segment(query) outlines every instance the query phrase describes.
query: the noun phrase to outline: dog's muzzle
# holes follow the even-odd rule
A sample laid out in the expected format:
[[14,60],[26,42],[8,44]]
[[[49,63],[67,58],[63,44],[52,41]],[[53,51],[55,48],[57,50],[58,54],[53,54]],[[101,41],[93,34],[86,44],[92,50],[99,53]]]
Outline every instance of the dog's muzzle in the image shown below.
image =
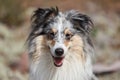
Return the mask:
[[54,64],[56,67],[61,67],[63,63],[64,55],[63,57],[64,53],[64,50],[61,48],[56,48],[55,51],[55,55],[57,56],[53,56]]

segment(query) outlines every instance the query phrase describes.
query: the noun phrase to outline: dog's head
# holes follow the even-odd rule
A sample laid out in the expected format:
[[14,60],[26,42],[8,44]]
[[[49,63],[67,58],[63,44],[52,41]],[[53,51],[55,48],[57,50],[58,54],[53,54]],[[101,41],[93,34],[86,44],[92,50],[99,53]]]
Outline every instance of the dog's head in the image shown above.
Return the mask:
[[39,36],[43,35],[46,39],[46,45],[49,47],[51,55],[52,55],[54,62],[57,67],[60,67],[62,64],[62,62],[65,57],[70,49],[75,46],[72,45],[78,45],[82,46],[82,35],[83,37],[87,35],[88,35],[92,28],[92,23],[91,19],[87,16],[83,14],[82,14],[77,11],[72,10],[64,13],[60,12],[59,12],[58,8],[48,8],[42,9],[40,8],[36,10],[33,16],[33,20],[32,29],[29,39],[32,40],[38,36]]

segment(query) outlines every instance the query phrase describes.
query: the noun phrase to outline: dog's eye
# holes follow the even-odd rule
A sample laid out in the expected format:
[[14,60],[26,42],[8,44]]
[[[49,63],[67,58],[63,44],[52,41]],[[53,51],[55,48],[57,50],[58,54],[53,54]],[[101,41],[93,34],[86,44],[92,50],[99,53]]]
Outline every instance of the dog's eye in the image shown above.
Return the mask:
[[65,35],[67,40],[71,40],[69,39],[73,36],[71,34],[67,34]]
[[49,32],[51,33],[48,33],[48,37],[49,39],[53,39],[55,35],[53,32]]

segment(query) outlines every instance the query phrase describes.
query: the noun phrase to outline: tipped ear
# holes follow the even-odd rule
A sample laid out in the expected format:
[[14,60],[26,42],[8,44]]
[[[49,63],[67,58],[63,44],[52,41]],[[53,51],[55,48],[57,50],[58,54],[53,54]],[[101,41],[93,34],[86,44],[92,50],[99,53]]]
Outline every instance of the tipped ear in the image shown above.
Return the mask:
[[29,35],[28,40],[31,40],[35,38],[36,36],[46,34],[44,33],[44,29],[45,29],[47,24],[49,23],[50,19],[51,19],[57,15],[58,15],[58,8],[57,7],[55,8],[44,8],[44,9],[42,8],[38,8],[34,13],[31,19],[32,19],[31,31]]
[[34,13],[32,17],[32,21],[37,24],[43,23],[49,19],[49,18],[57,15],[58,13],[58,8],[57,7],[55,8],[44,8],[44,9],[42,8],[38,8]]
[[32,32],[31,30],[32,34],[34,34],[38,35],[39,33],[39,35],[42,34],[43,34],[43,30],[46,26],[52,19],[54,17],[57,15],[58,15],[58,8],[57,7],[55,8],[44,8],[46,9],[39,8],[35,11],[32,17]]
[[93,27],[93,23],[91,19],[89,19],[91,18],[86,15],[82,14],[77,11],[72,10],[67,13],[69,14],[67,14],[71,22],[74,24],[74,28],[85,33],[89,33],[92,29]]

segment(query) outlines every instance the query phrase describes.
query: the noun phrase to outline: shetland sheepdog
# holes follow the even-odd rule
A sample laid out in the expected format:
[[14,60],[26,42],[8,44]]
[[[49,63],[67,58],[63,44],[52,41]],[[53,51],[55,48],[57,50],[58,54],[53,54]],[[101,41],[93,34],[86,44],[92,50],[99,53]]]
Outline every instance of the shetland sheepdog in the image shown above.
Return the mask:
[[90,33],[93,28],[93,24],[91,20],[87,15],[79,13],[79,11],[73,10],[68,11],[64,12],[60,12],[58,8],[57,7],[55,8],[38,8],[34,13],[32,17],[31,31],[28,38],[28,47],[30,66],[30,80],[96,80],[92,70],[91,57],[94,53],[93,45],[89,36]]

